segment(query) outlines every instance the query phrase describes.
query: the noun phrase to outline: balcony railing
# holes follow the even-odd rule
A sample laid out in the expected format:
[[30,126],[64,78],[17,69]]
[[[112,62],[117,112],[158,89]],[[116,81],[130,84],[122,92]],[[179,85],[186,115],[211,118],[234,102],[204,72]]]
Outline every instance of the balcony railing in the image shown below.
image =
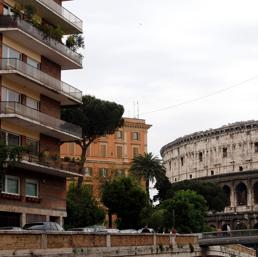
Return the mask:
[[80,19],[69,11],[63,7],[52,0],[37,0],[40,2],[65,19],[76,26],[81,32],[83,28],[83,23],[81,19]]
[[3,114],[16,114],[26,118],[30,119],[39,123],[44,126],[46,126],[65,133],[70,134],[77,137],[81,137],[82,136],[82,132],[80,127],[70,123],[57,119],[46,114],[33,109],[26,106],[20,103],[16,102],[0,102],[0,106],[1,108],[0,113]]
[[69,48],[63,44],[54,39],[47,35],[42,31],[41,31],[28,22],[19,18],[19,17],[15,18],[12,16],[7,16],[3,15],[5,16],[0,16],[0,27],[5,28],[17,28],[27,33],[35,38],[41,42],[52,48],[58,52],[66,56],[71,59],[75,62],[81,65],[82,65],[82,56],[79,54],[73,51]]
[[22,160],[37,164],[43,166],[56,169],[67,171],[80,174],[80,167],[78,163],[72,162],[65,162],[65,161],[61,159],[57,159],[53,156],[43,157],[39,154],[35,155],[35,154],[24,153],[22,156]]
[[51,76],[30,65],[29,65],[18,59],[10,59],[6,58],[8,59],[0,59],[0,70],[15,70],[20,72],[44,84],[45,86],[50,88],[62,94],[64,94],[76,100],[81,102],[82,100],[82,92],[74,87]]

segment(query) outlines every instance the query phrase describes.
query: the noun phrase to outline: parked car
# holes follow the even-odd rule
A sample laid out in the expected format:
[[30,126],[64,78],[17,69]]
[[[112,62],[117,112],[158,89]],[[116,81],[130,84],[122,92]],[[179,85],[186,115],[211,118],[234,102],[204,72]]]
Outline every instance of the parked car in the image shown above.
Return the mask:
[[154,233],[155,232],[154,229],[146,227],[140,229],[139,228],[138,233]]
[[64,230],[58,223],[54,222],[38,222],[36,223],[29,223],[24,225],[23,228],[25,230],[31,230],[48,231],[64,231]]
[[124,229],[119,231],[121,232],[119,233],[127,233],[125,234],[129,233],[128,234],[134,233],[132,234],[138,233],[138,231],[134,229]]
[[0,231],[21,231],[24,230],[20,227],[14,227],[8,226],[10,227],[0,227]]
[[70,231],[78,231],[90,233],[108,233],[108,228],[107,230],[104,226],[98,225],[95,225],[87,227],[73,228],[67,230]]
[[107,233],[120,233],[120,230],[118,229],[112,228],[108,228],[106,229]]

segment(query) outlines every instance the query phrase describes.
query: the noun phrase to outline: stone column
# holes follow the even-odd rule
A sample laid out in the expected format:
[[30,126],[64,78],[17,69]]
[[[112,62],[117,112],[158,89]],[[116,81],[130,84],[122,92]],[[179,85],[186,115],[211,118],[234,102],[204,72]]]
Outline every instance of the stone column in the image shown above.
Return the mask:
[[252,185],[250,177],[247,181],[247,206],[251,208],[253,205],[253,190]]
[[234,183],[232,183],[230,187],[231,191],[230,196],[230,207],[234,208],[235,206],[236,208],[236,201],[235,192]]
[[23,213],[21,215],[21,226],[23,227],[26,223],[26,215],[27,214]]

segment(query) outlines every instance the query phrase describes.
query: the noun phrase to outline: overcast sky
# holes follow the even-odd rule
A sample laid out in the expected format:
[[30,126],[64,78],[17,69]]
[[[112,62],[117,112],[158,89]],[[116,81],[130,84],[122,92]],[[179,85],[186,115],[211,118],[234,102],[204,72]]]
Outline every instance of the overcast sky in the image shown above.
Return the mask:
[[125,117],[132,117],[137,115],[135,104],[138,100],[140,118],[145,119],[148,124],[152,124],[148,136],[148,151],[158,155],[162,146],[181,136],[201,130],[216,128],[229,123],[254,119],[258,119],[258,2],[253,0],[124,0],[76,0],[67,2],[64,6],[82,19],[84,23],[84,34],[86,47],[82,52],[84,56],[84,70],[68,71],[63,72],[63,80],[81,89],[84,94],[89,94],[105,100],[115,101],[125,107]]

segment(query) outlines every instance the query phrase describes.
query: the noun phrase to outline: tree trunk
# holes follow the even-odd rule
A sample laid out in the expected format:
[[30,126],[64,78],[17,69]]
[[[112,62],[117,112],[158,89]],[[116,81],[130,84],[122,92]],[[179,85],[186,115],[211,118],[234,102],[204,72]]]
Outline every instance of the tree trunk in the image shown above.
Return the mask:
[[112,228],[112,214],[110,210],[108,210],[108,222],[109,226],[108,224],[109,228]]
[[149,188],[149,179],[147,178],[145,182],[146,184],[146,190],[148,201],[150,201]]
[[82,150],[81,155],[81,159],[79,165],[80,165],[79,170],[80,174],[84,176],[79,176],[78,179],[77,187],[78,191],[80,190],[82,186],[85,173],[84,170],[85,172],[84,166],[86,161],[86,157],[87,147],[88,147],[85,143],[81,148]]

